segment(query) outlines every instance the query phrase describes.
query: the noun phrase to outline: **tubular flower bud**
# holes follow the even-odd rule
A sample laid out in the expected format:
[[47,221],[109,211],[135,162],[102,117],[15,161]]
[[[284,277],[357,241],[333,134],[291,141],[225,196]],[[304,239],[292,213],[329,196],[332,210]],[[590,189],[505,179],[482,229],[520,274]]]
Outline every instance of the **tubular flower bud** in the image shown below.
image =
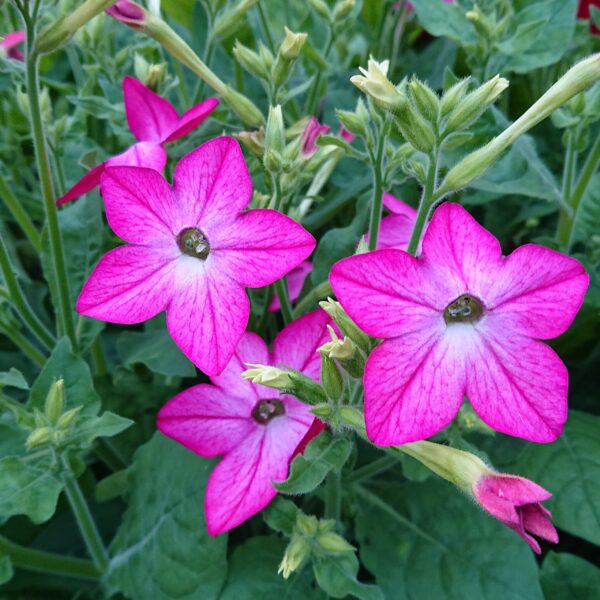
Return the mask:
[[56,424],[63,412],[65,404],[64,393],[64,379],[60,379],[53,382],[47,395],[45,403],[45,414],[51,424]]
[[337,22],[344,19],[348,17],[354,8],[356,4],[356,0],[340,0],[335,6],[333,12],[333,21]]
[[398,108],[394,115],[395,122],[405,139],[415,148],[423,152],[428,153],[432,150],[436,142],[436,138],[431,125],[420,113],[412,103],[407,100]]
[[338,554],[348,552],[352,552],[356,549],[344,539],[344,538],[332,531],[328,531],[316,537],[316,543],[318,548],[329,554]]
[[274,151],[280,154],[283,152],[285,144],[285,130],[281,106],[279,105],[269,107],[269,112],[267,122],[265,137],[265,148],[268,150]]
[[79,406],[66,412],[60,416],[58,420],[56,425],[57,429],[62,430],[69,429],[74,423],[77,419],[83,406]]
[[30,450],[36,447],[43,445],[47,443],[51,440],[53,432],[52,428],[46,426],[34,429],[29,435],[25,443],[27,449]]
[[283,59],[290,61],[296,59],[299,55],[306,41],[307,37],[307,33],[295,33],[286,27],[284,27],[285,33],[285,37],[280,47],[279,52]]
[[310,555],[311,551],[311,544],[309,540],[302,536],[303,537],[294,536],[286,548],[283,559],[278,568],[278,573],[281,574],[286,579],[294,572],[298,570]]
[[328,297],[327,301],[320,302],[319,305],[335,322],[343,334],[348,337],[360,348],[367,353],[370,351],[371,346],[369,336],[361,330],[357,326],[338,302]]
[[265,130],[263,126],[259,130],[253,131],[244,131],[232,134],[234,138],[241,142],[248,152],[257,157],[262,157],[264,153],[265,139]]
[[247,363],[251,368],[242,373],[242,378],[249,381],[284,391],[289,390],[292,386],[292,382],[288,372],[282,370],[276,367],[266,365]]
[[340,398],[343,392],[344,384],[342,376],[334,360],[322,353],[321,356],[321,377],[323,388],[330,399],[336,401]]
[[257,0],[240,0],[240,2],[231,9],[220,16],[216,19],[213,30],[213,37],[218,38],[225,37],[229,35],[240,26],[242,17],[259,1]]
[[351,376],[356,378],[361,377],[364,371],[364,358],[353,341],[347,336],[340,340],[331,326],[327,326],[332,339],[331,341],[326,343],[318,349],[321,354],[338,361],[341,365]]
[[326,19],[331,20],[331,12],[328,6],[324,0],[309,0],[309,3],[318,15]]
[[441,99],[440,106],[440,113],[443,118],[445,116],[458,107],[459,103],[461,102],[467,91],[470,80],[470,76],[457,82],[444,93]]
[[433,90],[426,84],[414,77],[409,84],[409,88],[413,99],[417,108],[423,117],[428,121],[433,123],[437,121],[440,105],[439,99]]
[[247,71],[258,78],[264,79],[268,79],[269,75],[269,71],[263,59],[255,52],[242,44],[236,40],[233,50],[233,54],[238,63]]
[[362,91],[369,96],[382,108],[390,111],[394,113],[403,108],[407,101],[405,95],[397,89],[387,77],[389,65],[389,60],[378,62],[371,57],[369,60],[367,69],[359,67],[362,75],[356,75],[350,78],[350,81]]

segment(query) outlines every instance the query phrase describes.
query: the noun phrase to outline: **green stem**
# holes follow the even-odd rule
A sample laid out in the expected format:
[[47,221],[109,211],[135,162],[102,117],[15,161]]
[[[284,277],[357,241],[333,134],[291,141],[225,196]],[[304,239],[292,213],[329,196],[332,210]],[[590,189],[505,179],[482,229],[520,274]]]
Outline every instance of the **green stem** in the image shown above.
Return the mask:
[[46,362],[46,356],[35,347],[19,330],[4,323],[0,323],[0,333],[4,333],[10,340],[17,347],[31,360],[39,367],[43,367]]
[[377,150],[372,167],[373,167],[373,181],[374,185],[373,194],[373,199],[371,209],[369,231],[369,250],[375,250],[377,246],[380,225],[382,216],[383,180],[383,153],[386,138],[384,125],[383,130],[379,132],[379,136]]
[[58,293],[58,305],[57,310],[60,322],[60,332],[68,336],[75,352],[79,351],[73,315],[70,298],[68,277],[61,234],[59,224],[47,145],[44,130],[39,97],[39,85],[38,74],[39,58],[33,51],[35,40],[35,27],[33,19],[26,19],[27,50],[26,67],[27,90],[33,141],[40,182],[49,237],[51,254],[54,271],[53,275]]
[[105,354],[103,349],[101,337],[102,336],[98,335],[92,344],[90,351],[96,375],[101,376],[105,376],[108,372],[108,366]]
[[432,205],[435,198],[434,193],[437,177],[438,151],[436,147],[429,158],[428,170],[426,180],[418,210],[415,224],[412,232],[407,251],[410,255],[416,255],[420,240]]
[[373,461],[372,462],[357,469],[348,476],[347,481],[350,483],[354,483],[374,477],[398,465],[398,460],[397,456],[387,455]]
[[4,240],[0,236],[0,269],[9,293],[12,304],[22,320],[39,340],[46,349],[51,350],[55,343],[55,339],[36,315],[29,304],[16,278]]
[[561,211],[557,230],[556,239],[561,247],[568,249],[572,242],[573,229],[579,207],[592,178],[600,162],[600,137],[597,137],[595,142],[587,157],[586,161],[582,168],[576,184],[568,201],[572,210],[570,215],[565,211]]
[[108,555],[104,545],[85,499],[65,456],[62,459],[64,469],[63,474],[63,479],[65,490],[68,500],[77,522],[82,536],[95,565],[100,572],[105,572],[108,566]]
[[341,515],[341,481],[339,473],[332,472],[327,476],[325,492],[325,511],[324,516],[328,519],[334,519],[337,523],[340,519]]
[[5,205],[28,239],[37,253],[41,253],[41,237],[39,232],[30,218],[27,212],[20,203],[10,189],[4,177],[0,174],[0,195],[4,200]]
[[574,144],[574,138],[575,134],[573,131],[569,131],[567,138],[567,146],[565,155],[562,184],[562,194],[564,203],[568,203],[571,195],[572,185],[575,167],[576,155]]
[[294,310],[294,317],[298,317],[304,314],[308,309],[312,308],[314,303],[329,296],[334,295],[329,281],[324,281],[316,286],[297,304]]
[[274,43],[266,17],[264,13],[262,5],[260,0],[257,6],[258,10],[259,18],[267,44],[271,52],[275,53]]
[[289,297],[286,283],[285,278],[281,278],[274,283],[275,290],[278,296],[281,307],[281,311],[284,321],[285,325],[289,324],[293,319],[293,312]]
[[[321,69],[318,73],[312,86],[307,101],[305,113],[311,116],[315,111],[316,107],[317,95],[323,75],[323,71]],[[333,46],[334,38],[331,23],[329,25],[329,38],[323,57],[325,61],[326,61]]]
[[15,543],[0,535],[0,551],[9,556],[13,565],[19,568],[55,575],[85,579],[98,580],[100,575],[95,566],[91,561],[28,548]]

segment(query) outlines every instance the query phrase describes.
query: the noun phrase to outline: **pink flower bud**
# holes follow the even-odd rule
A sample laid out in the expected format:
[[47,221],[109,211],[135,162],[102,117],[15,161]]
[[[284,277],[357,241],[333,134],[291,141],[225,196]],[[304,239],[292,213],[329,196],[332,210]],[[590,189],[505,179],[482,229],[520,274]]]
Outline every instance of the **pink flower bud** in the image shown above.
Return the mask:
[[301,143],[302,153],[305,155],[311,155],[317,151],[316,139],[322,134],[326,134],[330,131],[330,127],[326,125],[322,125],[315,117],[311,117],[302,134]]
[[26,35],[24,31],[16,31],[7,34],[0,39],[0,56],[4,55],[8,58],[19,60],[24,60],[24,56],[18,47],[22,43],[26,40]]
[[144,24],[146,17],[146,11],[139,5],[129,0],[119,0],[113,5],[105,10],[107,14],[115,19],[135,28],[136,27],[140,27]]
[[552,497],[549,492],[535,483],[523,477],[503,474],[489,473],[480,477],[473,486],[473,493],[476,500],[488,513],[515,531],[536,553],[540,554],[541,550],[539,544],[533,535],[554,543],[558,543],[558,533],[550,521],[552,514],[540,503]]

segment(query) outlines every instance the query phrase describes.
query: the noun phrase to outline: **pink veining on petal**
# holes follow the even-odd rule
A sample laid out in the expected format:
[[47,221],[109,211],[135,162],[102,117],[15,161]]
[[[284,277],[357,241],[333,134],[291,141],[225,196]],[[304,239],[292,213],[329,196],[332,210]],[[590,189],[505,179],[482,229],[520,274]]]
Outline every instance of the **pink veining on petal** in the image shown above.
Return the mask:
[[[307,277],[312,269],[312,263],[306,260],[290,271],[286,278],[288,289],[288,293],[290,301],[293,302],[299,297]],[[277,294],[274,294],[269,305],[269,311],[272,312],[278,311],[281,307]]]

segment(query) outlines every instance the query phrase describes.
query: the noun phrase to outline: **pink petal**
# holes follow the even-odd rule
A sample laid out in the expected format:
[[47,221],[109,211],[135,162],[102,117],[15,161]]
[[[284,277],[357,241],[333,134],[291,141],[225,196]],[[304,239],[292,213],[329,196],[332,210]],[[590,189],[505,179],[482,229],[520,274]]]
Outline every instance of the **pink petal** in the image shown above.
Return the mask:
[[399,250],[380,250],[346,258],[333,265],[330,274],[330,280],[333,290],[344,308],[359,327],[371,336],[384,338],[393,337],[409,332],[427,329],[434,322],[443,321],[441,315],[447,303],[446,299],[452,292],[447,289],[444,282],[435,279],[435,273],[426,274],[417,259]]
[[[293,302],[299,297],[305,281],[312,268],[312,263],[308,260],[301,263],[289,272],[286,279],[290,301]],[[275,312],[281,308],[278,296],[274,294],[269,306],[269,312]]]
[[166,152],[160,144],[153,142],[138,142],[119,155],[109,158],[106,162],[106,166],[136,166],[149,168],[158,172],[162,172],[166,163],[167,157]]
[[192,257],[182,256],[177,275],[176,290],[167,310],[167,326],[173,339],[192,362],[209,376],[214,376],[222,372],[231,358],[247,324],[250,309],[248,297],[241,286],[209,264]]
[[222,256],[227,265],[228,273],[242,285],[248,287],[262,287],[280,278],[307,258],[315,247],[316,241],[302,226],[285,215],[273,210],[263,209],[255,209],[242,214],[227,228],[211,230],[206,228],[207,235],[216,256]]
[[[380,226],[379,234],[377,242],[377,249],[392,249],[407,250],[414,225],[414,220],[404,215],[390,215],[382,219]],[[366,237],[368,243],[368,234]]]
[[452,291],[446,298],[446,305],[462,294],[469,293],[480,299],[485,299],[496,282],[498,272],[502,265],[501,250],[498,240],[486,230],[461,206],[453,203],[444,203],[436,210],[423,239],[423,266],[428,270],[436,273]]
[[508,500],[517,506],[523,506],[527,504],[541,502],[550,499],[552,494],[536,483],[523,477],[506,474],[492,474],[483,476],[478,482],[478,489],[482,492],[503,498]]
[[551,515],[544,507],[538,504],[529,504],[521,508],[523,519],[524,528],[532,534],[553,543],[558,543],[559,540],[557,531],[549,519]]
[[308,122],[301,136],[300,144],[303,154],[308,155],[315,153],[318,149],[316,142],[317,138],[321,135],[330,132],[330,127],[326,125],[322,125],[315,117],[311,117]]
[[256,385],[242,378],[241,373],[249,368],[245,363],[272,364],[267,346],[261,337],[254,333],[245,332],[236,347],[233,356],[223,371],[218,375],[211,377],[212,383],[228,393],[234,395],[248,397],[256,399],[264,397],[269,390],[263,386]]
[[250,415],[255,404],[255,397],[238,396],[206,384],[200,384],[181,392],[164,405],[157,416],[157,426],[160,431],[201,456],[211,457],[226,453],[245,442],[246,438],[254,433],[257,424]]
[[0,41],[0,48],[8,49],[22,43],[26,40],[26,31],[16,31],[5,34]]
[[172,295],[173,277],[179,251],[175,245],[174,249],[162,249],[125,245],[112,250],[102,257],[85,284],[77,301],[77,311],[81,314],[97,319],[115,323],[128,324],[140,323],[154,316],[164,310]]
[[327,425],[323,422],[316,418],[315,418],[310,428],[305,435],[294,452],[293,458],[299,454],[302,454],[305,450],[308,444],[315,438],[324,430],[327,429]]
[[174,129],[164,141],[169,143],[186,135],[196,128],[212,113],[219,103],[219,99],[211,97],[193,107],[184,113],[179,119]]
[[122,239],[135,244],[161,244],[170,243],[177,250],[176,236],[184,227],[176,199],[171,188],[163,177],[157,172],[148,168],[120,166],[118,167],[107,167],[101,179],[101,191],[105,204],[107,220],[112,230]]
[[386,209],[392,213],[398,215],[403,215],[411,219],[413,223],[416,219],[418,211],[403,201],[386,192],[383,195],[383,204]]
[[186,208],[186,218],[190,226],[199,226],[204,232],[230,225],[240,212],[247,207],[252,195],[252,182],[239,145],[233,138],[219,137],[205,143],[179,161],[174,172],[174,186],[180,205]]
[[568,373],[565,366],[553,350],[543,343],[523,337],[506,329],[501,321],[495,322],[491,316],[475,328],[478,334],[471,359],[472,366],[467,373],[467,395],[477,414],[492,428],[503,433],[541,443],[551,442],[560,435],[567,416]]
[[81,196],[87,193],[99,185],[101,177],[107,163],[101,163],[87,172],[75,185],[56,201],[57,206],[61,205],[76,199]]
[[427,330],[417,331],[395,339],[385,341],[374,349],[367,361],[364,378],[365,398],[365,417],[367,434],[375,444],[384,445],[402,444],[423,439],[438,432],[450,423],[458,411],[463,399],[466,363],[461,353],[463,346],[469,346],[470,331],[454,326],[452,333],[444,332],[445,325],[442,320],[438,326],[432,326]]
[[287,477],[290,459],[294,451],[310,426],[285,415],[274,418],[265,426],[258,426],[254,434],[247,437],[245,441],[225,456],[212,472],[208,482],[205,498],[206,519],[208,532],[212,535],[217,535],[235,527],[267,506],[277,492],[271,481],[283,481]]
[[589,281],[589,277],[581,264],[577,260],[545,247],[528,244],[519,248],[506,258],[502,268],[496,275],[496,283],[486,300],[496,316],[501,314],[507,326],[525,335],[545,339],[553,338],[563,333],[569,327],[582,304]]
[[179,118],[176,111],[168,101],[158,95],[134,78],[127,76],[123,80],[123,93],[126,115],[130,130],[138,140],[152,142],[163,142],[177,126]]
[[284,365],[299,371],[318,381],[320,376],[320,369],[321,359],[316,349],[328,341],[329,335],[326,325],[333,322],[323,310],[319,309],[297,319],[285,327],[277,336],[273,345],[273,365],[278,366]]

